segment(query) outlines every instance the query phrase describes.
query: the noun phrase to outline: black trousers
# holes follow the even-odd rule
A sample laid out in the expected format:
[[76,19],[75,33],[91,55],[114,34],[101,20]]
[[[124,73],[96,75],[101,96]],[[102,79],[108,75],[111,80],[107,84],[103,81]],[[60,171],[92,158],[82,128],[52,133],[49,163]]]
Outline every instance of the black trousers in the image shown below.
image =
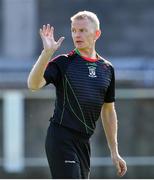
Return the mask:
[[89,178],[90,166],[90,151],[89,138],[62,126],[55,124],[51,122],[47,132],[46,142],[45,145],[46,153],[51,173],[53,179],[87,179]]

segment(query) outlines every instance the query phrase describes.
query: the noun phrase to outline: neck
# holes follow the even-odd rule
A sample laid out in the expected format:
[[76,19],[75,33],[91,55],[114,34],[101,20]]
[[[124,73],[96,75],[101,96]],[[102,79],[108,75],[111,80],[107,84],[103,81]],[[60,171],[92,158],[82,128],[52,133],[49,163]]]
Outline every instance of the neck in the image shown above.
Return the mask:
[[95,59],[97,58],[97,54],[95,50],[96,49],[91,49],[85,50],[81,49],[77,49],[77,50],[81,56],[90,58]]

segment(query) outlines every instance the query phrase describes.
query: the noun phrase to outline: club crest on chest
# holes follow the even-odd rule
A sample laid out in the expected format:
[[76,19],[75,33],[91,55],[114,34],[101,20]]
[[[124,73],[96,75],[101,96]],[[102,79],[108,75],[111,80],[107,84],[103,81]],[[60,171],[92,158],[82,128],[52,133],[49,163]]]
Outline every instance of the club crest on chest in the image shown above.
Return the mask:
[[89,71],[89,75],[88,76],[92,78],[96,78],[97,77],[96,72],[96,67],[92,66],[88,66]]

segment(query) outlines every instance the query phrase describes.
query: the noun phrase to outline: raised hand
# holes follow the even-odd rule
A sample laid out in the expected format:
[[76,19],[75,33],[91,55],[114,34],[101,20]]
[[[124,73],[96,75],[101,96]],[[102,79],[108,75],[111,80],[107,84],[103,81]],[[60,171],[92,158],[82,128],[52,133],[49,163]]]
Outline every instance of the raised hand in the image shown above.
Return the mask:
[[51,25],[50,27],[50,24],[46,24],[48,25],[43,25],[42,29],[40,29],[40,34],[43,44],[44,50],[48,51],[52,51],[53,52],[57,50],[60,46],[64,39],[64,37],[59,38],[59,40],[57,41],[55,41],[54,36],[54,29]]

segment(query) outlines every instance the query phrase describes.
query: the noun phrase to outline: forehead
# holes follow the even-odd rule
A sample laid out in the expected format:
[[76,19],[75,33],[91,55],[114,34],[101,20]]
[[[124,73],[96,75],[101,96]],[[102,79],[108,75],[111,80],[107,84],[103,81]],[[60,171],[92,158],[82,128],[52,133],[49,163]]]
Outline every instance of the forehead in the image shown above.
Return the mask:
[[93,23],[88,19],[86,18],[82,19],[74,19],[71,24],[71,27],[74,28],[85,28],[93,26],[94,27]]

